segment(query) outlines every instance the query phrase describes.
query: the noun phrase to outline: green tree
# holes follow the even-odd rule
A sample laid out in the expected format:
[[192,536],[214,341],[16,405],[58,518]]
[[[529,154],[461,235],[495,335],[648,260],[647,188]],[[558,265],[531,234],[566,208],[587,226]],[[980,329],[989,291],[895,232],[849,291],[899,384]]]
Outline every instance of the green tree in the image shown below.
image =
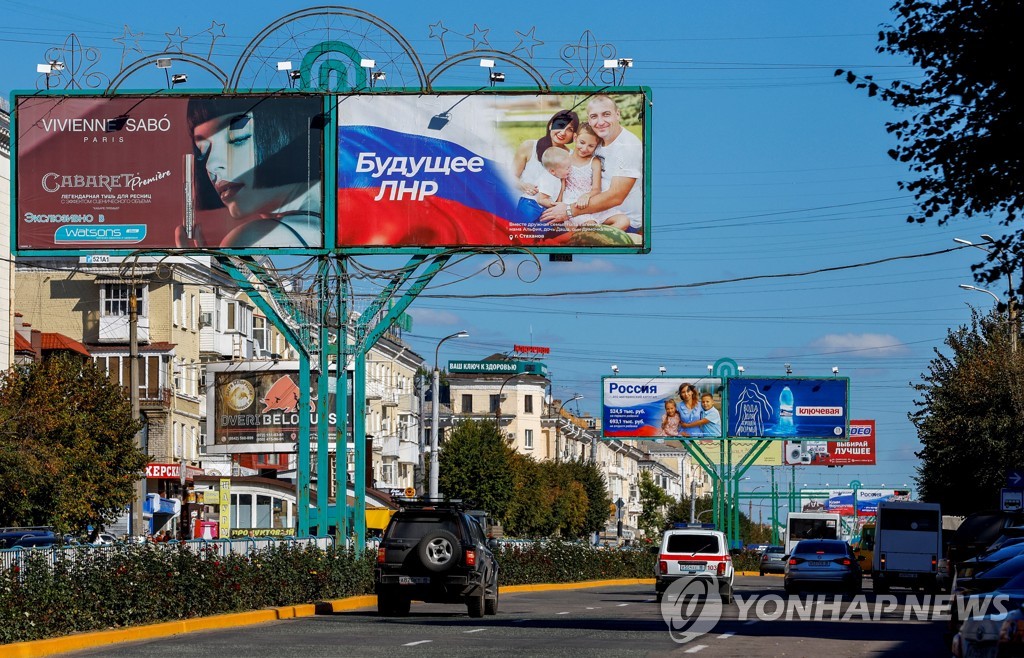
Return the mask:
[[638,525],[647,537],[654,537],[660,534],[665,525],[665,508],[675,502],[663,489],[656,484],[649,471],[641,471],[639,481],[639,493],[641,508],[641,512],[638,518]]
[[583,536],[602,530],[607,522],[612,501],[607,489],[607,484],[603,473],[595,463],[580,458],[579,460],[564,463],[575,481],[579,482],[583,486],[588,502],[588,507],[582,531]]
[[[921,223],[935,218],[940,225],[955,217],[996,216],[1009,228],[1018,217],[1024,200],[1024,155],[1016,145],[1024,140],[1019,62],[1021,40],[1019,27],[1024,21],[1024,0],[897,0],[893,6],[895,24],[882,26],[876,51],[910,62],[919,69],[912,81],[898,80],[884,87],[869,77],[838,68],[835,75],[845,75],[848,82],[910,114],[907,118],[887,124],[887,130],[896,137],[897,145],[888,152],[893,159],[908,165],[917,178],[900,183],[901,188],[914,194],[919,210],[906,220]],[[1024,258],[1024,231],[1018,228],[998,241],[997,248],[1008,265],[991,256],[979,268],[978,279],[989,283],[1000,279],[1005,272],[1020,267]]]
[[130,404],[120,387],[115,385],[89,361],[77,357],[58,355],[41,363],[14,367],[0,375],[0,477],[5,493],[0,498],[0,525],[50,525],[60,532],[78,532],[90,525],[97,529],[116,520],[134,499],[134,483],[140,478],[148,457],[135,446],[134,437],[142,424],[132,417]]
[[1005,484],[1006,470],[1024,468],[1024,358],[1011,350],[1005,314],[997,313],[984,316],[974,312],[970,324],[950,331],[944,344],[952,351],[948,356],[938,349],[920,383],[914,386],[919,396],[909,417],[917,429],[922,448],[917,454],[921,461],[916,478],[922,499],[942,504],[944,513],[960,515],[996,507],[1000,488]]
[[439,455],[439,491],[450,498],[471,500],[504,523],[513,491],[512,457],[514,453],[493,421],[468,421],[458,423],[445,441]]

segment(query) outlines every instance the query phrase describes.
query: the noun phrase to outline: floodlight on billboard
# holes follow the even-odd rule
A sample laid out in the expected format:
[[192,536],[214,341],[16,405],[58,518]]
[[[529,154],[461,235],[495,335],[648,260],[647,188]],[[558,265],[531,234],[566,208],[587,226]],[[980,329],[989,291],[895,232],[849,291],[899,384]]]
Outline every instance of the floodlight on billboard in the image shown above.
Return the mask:
[[649,90],[610,93],[579,90],[569,93],[448,93],[433,95],[353,95],[338,104],[337,221],[337,249],[352,253],[398,250],[407,252],[443,248],[531,249],[544,252],[647,252],[650,248],[648,188]]
[[654,439],[696,437],[723,438],[722,413],[722,379],[713,377],[611,377],[602,377],[602,427],[604,436],[609,438]]
[[844,440],[848,438],[849,380],[845,378],[813,379],[809,378],[764,378],[743,377],[729,379],[727,385],[729,409],[727,415],[727,436],[733,438],[788,439],[792,440],[815,439]]
[[107,253],[140,249],[205,248],[224,250],[285,250],[303,252],[324,247],[323,193],[324,99],[320,95],[269,95],[23,95],[15,93],[16,246],[19,252]]

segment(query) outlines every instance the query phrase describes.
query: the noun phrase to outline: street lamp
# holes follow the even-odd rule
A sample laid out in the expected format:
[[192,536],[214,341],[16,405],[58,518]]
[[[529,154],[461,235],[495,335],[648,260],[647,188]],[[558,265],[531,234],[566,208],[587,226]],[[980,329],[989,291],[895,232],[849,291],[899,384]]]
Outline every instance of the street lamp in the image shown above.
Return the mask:
[[[582,399],[584,396],[580,394],[575,394],[572,398],[561,403],[556,412],[555,425],[556,433],[555,452],[556,450],[555,459],[556,462],[560,460],[561,449],[560,448],[560,439],[559,424],[561,420],[561,412],[565,405],[570,402]],[[593,444],[592,446],[592,453],[593,451]]]
[[[989,247],[960,238],[953,238],[956,243],[981,249],[1000,262],[1006,274],[1008,293],[1007,309],[1011,336],[1011,352],[1016,354],[1018,329],[1016,315],[1015,293],[1012,281],[1012,270],[1006,259],[1002,257],[1002,249],[998,247],[994,238],[987,234],[980,234],[982,238]],[[966,289],[982,290],[978,288],[961,286],[960,287]],[[1001,302],[998,297],[994,296],[997,302]]]
[[435,357],[432,382],[432,416],[430,449],[431,455],[429,478],[429,489],[428,494],[430,499],[438,498],[438,476],[439,472],[438,451],[439,398],[439,380],[438,357],[441,345],[449,339],[468,337],[468,332],[460,331],[442,338],[435,349]]
[[501,419],[502,413],[501,406],[503,399],[503,389],[508,382],[520,376],[518,372],[512,375],[511,375],[504,380],[499,388],[495,412],[496,423],[500,432],[501,427]]

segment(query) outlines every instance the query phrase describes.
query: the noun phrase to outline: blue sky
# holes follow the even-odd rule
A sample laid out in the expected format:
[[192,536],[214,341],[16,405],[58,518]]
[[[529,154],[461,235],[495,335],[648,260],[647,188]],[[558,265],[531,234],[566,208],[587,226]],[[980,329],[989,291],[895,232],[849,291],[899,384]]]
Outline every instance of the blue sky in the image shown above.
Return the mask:
[[[885,155],[893,144],[883,125],[899,115],[832,76],[836,68],[852,69],[881,81],[918,78],[916,69],[874,52],[879,25],[890,20],[889,1],[675,2],[634,10],[628,4],[603,2],[559,6],[528,0],[475,10],[470,4],[396,1],[352,5],[381,19],[402,34],[429,70],[447,56],[473,47],[483,36],[494,49],[532,48],[530,62],[553,83],[555,72],[569,67],[559,56],[587,39],[614,48],[613,56],[634,58],[624,82],[653,89],[652,251],[649,255],[577,256],[571,264],[542,262],[539,277],[522,258],[507,258],[507,271],[497,278],[482,270],[488,262],[477,257],[442,275],[411,309],[416,325],[407,338],[429,362],[439,338],[464,328],[472,336],[444,344],[440,359],[478,359],[525,343],[551,347],[549,363],[556,398],[583,394],[578,410],[600,414],[600,380],[615,362],[623,375],[655,375],[662,364],[675,375],[701,375],[717,358],[732,357],[752,375],[781,376],[788,362],[796,376],[830,376],[833,365],[851,379],[851,416],[877,420],[878,466],[860,469],[801,468],[796,473],[799,484],[910,484],[919,444],[908,418],[916,382],[949,329],[967,321],[970,304],[988,310],[992,298],[956,287],[971,280],[970,265],[985,255],[974,249],[818,274],[652,291],[546,298],[465,298],[469,295],[647,288],[808,271],[949,249],[955,236],[976,241],[981,233],[1003,234],[996,221],[963,221],[948,227],[906,224],[913,200],[896,185],[908,172]],[[46,59],[49,47],[69,47],[71,32],[100,59],[79,53],[79,66],[111,76],[135,58],[181,43],[185,52],[206,56],[229,72],[248,41],[272,22],[309,4],[255,1],[242,5],[193,2],[149,3],[86,0],[50,8],[27,2],[0,2],[5,19],[0,35],[3,92],[37,88],[36,65]],[[453,68],[444,81],[451,86],[485,85],[481,69],[469,65]],[[133,80],[132,89],[162,84],[151,69]],[[190,86],[203,84],[202,71],[190,71]],[[509,70],[509,84],[528,82]],[[308,21],[281,30],[311,28]],[[767,475],[754,471],[752,487]]]

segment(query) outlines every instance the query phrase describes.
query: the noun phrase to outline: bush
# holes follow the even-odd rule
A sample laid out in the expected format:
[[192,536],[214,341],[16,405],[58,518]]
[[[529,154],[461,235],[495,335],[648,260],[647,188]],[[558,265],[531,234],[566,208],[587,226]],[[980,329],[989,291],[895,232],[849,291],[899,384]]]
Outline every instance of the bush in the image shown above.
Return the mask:
[[[48,550],[33,551],[21,566],[0,567],[0,644],[60,636],[79,632],[139,625],[270,607],[310,603],[373,592],[374,551],[355,553],[350,550],[281,543],[248,555],[220,555],[214,542],[196,552],[180,544],[119,545],[101,548],[57,549],[51,566]],[[655,557],[645,550],[599,550],[585,544],[556,541],[545,541],[498,548],[500,585],[573,582],[616,578],[652,578]]]

